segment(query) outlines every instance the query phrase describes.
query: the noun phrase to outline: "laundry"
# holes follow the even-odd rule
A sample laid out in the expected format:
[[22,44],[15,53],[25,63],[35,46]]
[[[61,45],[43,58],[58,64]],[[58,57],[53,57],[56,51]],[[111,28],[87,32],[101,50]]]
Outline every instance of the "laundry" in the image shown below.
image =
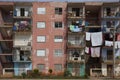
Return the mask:
[[91,48],[91,57],[100,57],[100,47],[94,47],[96,48]]
[[86,32],[86,40],[89,41],[90,41],[90,33],[88,32]]
[[89,53],[89,48],[87,47],[85,47],[85,52],[88,53]]
[[80,28],[78,27],[80,26],[70,25],[70,31],[75,32],[79,32],[83,30]]
[[102,45],[103,41],[102,36],[102,32],[94,32],[96,33],[91,33],[91,40],[92,46],[98,46]]
[[117,41],[117,47],[120,48],[120,41]]
[[102,49],[102,56],[103,60],[107,60],[107,49]]
[[120,49],[116,49],[115,52],[115,57],[116,59],[120,59]]
[[110,46],[108,47],[113,46],[113,41],[109,41],[105,40],[105,46]]
[[117,41],[120,41],[120,34],[118,34],[117,37]]

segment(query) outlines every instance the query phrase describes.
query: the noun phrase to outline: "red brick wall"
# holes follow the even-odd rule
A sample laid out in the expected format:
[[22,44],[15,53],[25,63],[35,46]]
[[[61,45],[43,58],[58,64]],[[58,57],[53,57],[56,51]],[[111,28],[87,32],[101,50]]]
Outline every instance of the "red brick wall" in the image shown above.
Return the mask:
[[[32,59],[33,69],[37,67],[37,64],[42,64],[42,63],[46,65],[48,62],[49,69],[55,70],[54,69],[54,64],[62,64],[62,66],[63,68],[66,61],[66,57],[65,59],[66,55],[65,56],[66,52],[65,54],[66,46],[65,42],[66,43],[65,39],[66,35],[66,11],[67,3],[63,2],[65,3],[60,2],[62,3],[58,2],[45,2],[37,3],[39,2],[34,2],[33,5],[33,33],[32,38],[33,36],[32,47]],[[47,52],[45,52],[49,54],[46,57],[37,57],[36,54],[36,49],[45,49],[43,48],[47,49]],[[54,21],[62,21],[64,24],[64,28],[60,29],[55,29],[53,25],[54,23]],[[61,48],[63,50],[64,54],[62,57],[56,57],[53,55],[54,51],[54,49],[59,49]],[[37,43],[36,41],[37,35],[46,35],[46,42],[44,43]],[[61,43],[55,43],[54,40],[54,36],[56,35],[63,35],[64,39],[65,40]],[[36,24],[39,21],[45,21],[46,23],[46,28],[44,29],[37,29]],[[54,10],[55,7],[62,7],[63,9],[63,14],[61,15],[55,15]],[[42,15],[41,14],[37,14],[37,8],[39,7],[45,7],[46,9],[46,14]],[[48,56],[48,61],[45,61],[45,58],[47,58]],[[49,70],[44,71],[46,72]]]

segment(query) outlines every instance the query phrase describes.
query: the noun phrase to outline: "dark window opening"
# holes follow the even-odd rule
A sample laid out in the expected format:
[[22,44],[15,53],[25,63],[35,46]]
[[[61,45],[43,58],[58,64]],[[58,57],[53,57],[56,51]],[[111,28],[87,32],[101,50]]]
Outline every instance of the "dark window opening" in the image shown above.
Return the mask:
[[55,14],[63,15],[62,14],[62,8],[55,8]]
[[26,16],[24,14],[25,10],[26,9],[22,8],[20,10],[21,16]]
[[72,12],[76,13],[75,14],[75,16],[80,16],[80,8],[72,8]]
[[62,28],[62,22],[55,22],[55,28]]

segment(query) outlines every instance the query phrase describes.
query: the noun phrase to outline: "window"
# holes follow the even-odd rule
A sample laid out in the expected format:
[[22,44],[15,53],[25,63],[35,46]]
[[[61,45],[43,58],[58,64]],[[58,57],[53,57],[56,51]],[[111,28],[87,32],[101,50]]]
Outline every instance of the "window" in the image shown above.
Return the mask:
[[45,42],[46,38],[45,36],[37,36],[37,42]]
[[55,64],[54,67],[55,67],[55,71],[61,71],[62,69],[62,64]]
[[41,50],[37,50],[37,56],[45,56],[46,51],[45,50],[45,49]]
[[62,49],[57,49],[54,51],[54,55],[57,56],[62,56]]
[[37,8],[37,14],[45,14],[46,13],[46,9],[44,8]]
[[62,28],[62,22],[55,22],[55,28]]
[[37,28],[45,28],[45,22],[37,22]]
[[62,42],[63,41],[63,37],[61,36],[55,36],[54,38],[54,42]]
[[45,64],[38,64],[37,66],[40,72],[41,71],[45,70]]
[[62,8],[55,8],[55,14],[61,15],[62,13]]

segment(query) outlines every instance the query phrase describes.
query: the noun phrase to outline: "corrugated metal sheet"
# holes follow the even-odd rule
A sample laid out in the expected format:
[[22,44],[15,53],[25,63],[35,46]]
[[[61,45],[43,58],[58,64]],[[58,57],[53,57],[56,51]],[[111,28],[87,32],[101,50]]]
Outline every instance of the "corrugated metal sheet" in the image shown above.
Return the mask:
[[36,1],[41,2],[52,2],[50,1],[59,2],[119,2],[120,0],[0,0],[0,1],[4,1],[4,2],[8,1],[13,2],[32,2]]

